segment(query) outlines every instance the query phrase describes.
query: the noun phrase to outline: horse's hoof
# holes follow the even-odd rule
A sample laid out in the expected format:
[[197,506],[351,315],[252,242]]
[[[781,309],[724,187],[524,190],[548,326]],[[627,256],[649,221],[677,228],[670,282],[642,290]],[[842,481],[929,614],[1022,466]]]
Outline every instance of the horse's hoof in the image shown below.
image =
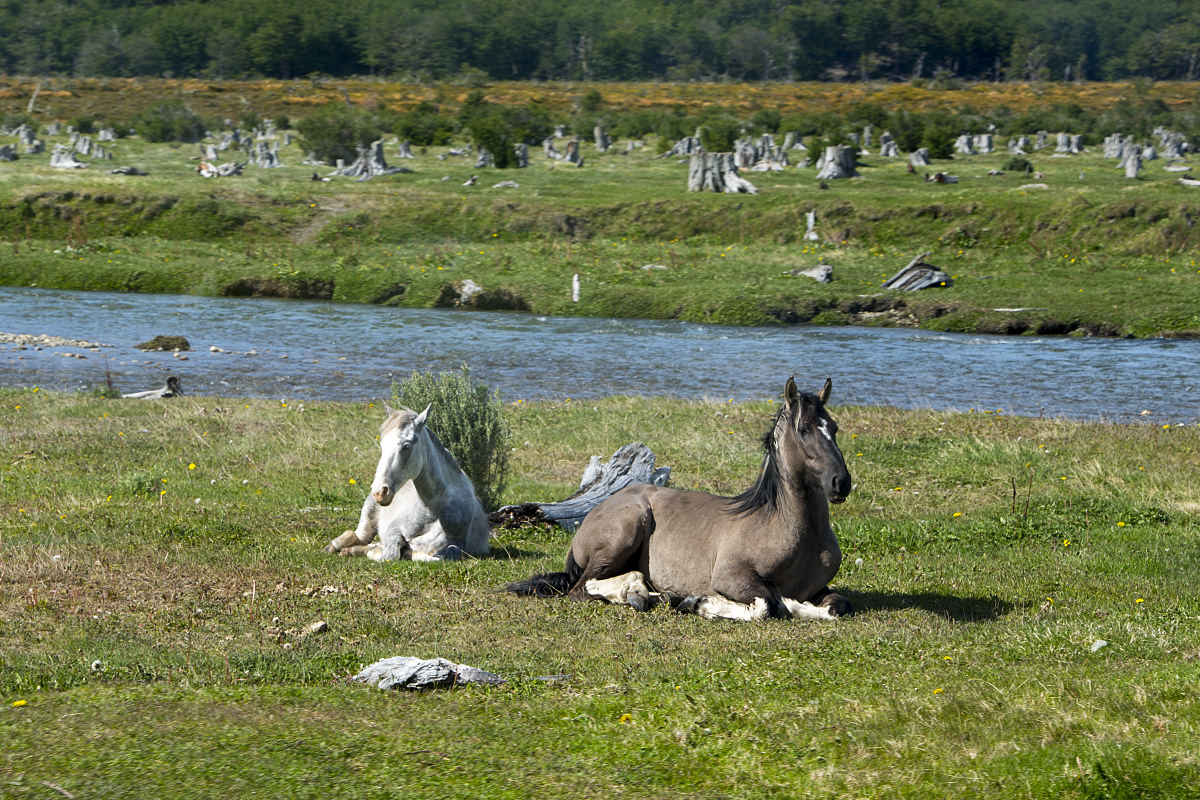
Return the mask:
[[626,597],[626,602],[638,612],[643,612],[648,610],[650,605],[648,596],[640,592],[629,592]]
[[676,610],[682,613],[698,613],[698,607],[704,598],[703,596],[691,595],[682,599],[676,606]]
[[849,616],[853,611],[851,603],[844,597],[840,595],[831,593],[821,600],[820,605],[826,608],[831,617]]
[[457,561],[462,559],[464,555],[464,551],[456,545],[448,545],[436,553],[435,557],[444,561]]
[[334,554],[339,552],[338,548],[332,543],[323,548],[324,552]]

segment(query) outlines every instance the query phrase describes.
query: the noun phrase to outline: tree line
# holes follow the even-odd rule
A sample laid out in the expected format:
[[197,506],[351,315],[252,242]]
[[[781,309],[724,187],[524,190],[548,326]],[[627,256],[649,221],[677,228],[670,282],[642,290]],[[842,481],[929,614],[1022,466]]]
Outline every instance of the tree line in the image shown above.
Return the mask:
[[610,0],[604,3],[563,3],[556,0],[307,0],[301,3],[265,0],[0,0],[0,70],[10,74],[35,75],[204,77],[215,78],[379,75],[402,80],[488,79],[493,80],[740,80],[1119,80],[1134,77],[1187,80],[1200,78],[1200,0],[1008,0]]

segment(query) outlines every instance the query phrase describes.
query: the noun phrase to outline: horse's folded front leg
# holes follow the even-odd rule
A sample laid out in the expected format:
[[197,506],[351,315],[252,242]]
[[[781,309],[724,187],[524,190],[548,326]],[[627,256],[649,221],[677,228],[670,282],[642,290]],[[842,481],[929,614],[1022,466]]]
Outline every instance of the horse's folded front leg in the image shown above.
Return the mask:
[[721,596],[711,595],[707,596],[692,596],[684,599],[675,608],[684,613],[694,613],[706,619],[728,619],[738,621],[749,621],[760,620],[770,616],[768,603],[764,598],[758,597],[748,604],[737,602]]
[[646,583],[644,574],[638,570],[610,578],[585,580],[584,589],[588,595],[601,598],[612,604],[627,604],[639,611],[645,611],[664,600],[664,595],[651,591]]
[[350,551],[362,545],[356,532],[352,530],[348,530],[336,537],[326,546],[325,551],[331,553],[339,553],[356,554],[348,551]]

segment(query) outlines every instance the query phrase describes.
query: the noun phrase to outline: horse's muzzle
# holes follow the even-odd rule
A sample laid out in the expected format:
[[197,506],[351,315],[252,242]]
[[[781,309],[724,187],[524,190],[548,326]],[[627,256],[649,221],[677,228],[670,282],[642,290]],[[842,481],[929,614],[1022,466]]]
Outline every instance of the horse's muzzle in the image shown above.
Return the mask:
[[395,496],[393,491],[388,486],[384,486],[376,490],[372,490],[372,496],[378,505],[386,507],[391,503]]

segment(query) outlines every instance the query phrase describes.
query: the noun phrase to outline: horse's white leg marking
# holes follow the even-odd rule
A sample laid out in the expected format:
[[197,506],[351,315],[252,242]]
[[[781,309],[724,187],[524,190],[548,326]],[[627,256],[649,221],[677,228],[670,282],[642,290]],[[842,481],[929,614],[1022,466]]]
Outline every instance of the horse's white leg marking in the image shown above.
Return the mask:
[[710,595],[700,598],[692,608],[695,613],[707,619],[727,619],[739,621],[750,621],[764,619],[768,614],[768,606],[765,599],[760,597],[755,599],[753,603],[748,605],[733,601],[721,596]]
[[794,618],[816,619],[823,620],[832,620],[837,618],[828,607],[815,605],[806,601],[800,601],[786,597],[782,599],[785,606]]
[[627,604],[639,611],[645,611],[663,601],[663,596],[657,592],[651,592],[646,584],[644,574],[638,570],[605,579],[590,579],[585,584],[585,590],[589,595],[601,598],[612,604]]

